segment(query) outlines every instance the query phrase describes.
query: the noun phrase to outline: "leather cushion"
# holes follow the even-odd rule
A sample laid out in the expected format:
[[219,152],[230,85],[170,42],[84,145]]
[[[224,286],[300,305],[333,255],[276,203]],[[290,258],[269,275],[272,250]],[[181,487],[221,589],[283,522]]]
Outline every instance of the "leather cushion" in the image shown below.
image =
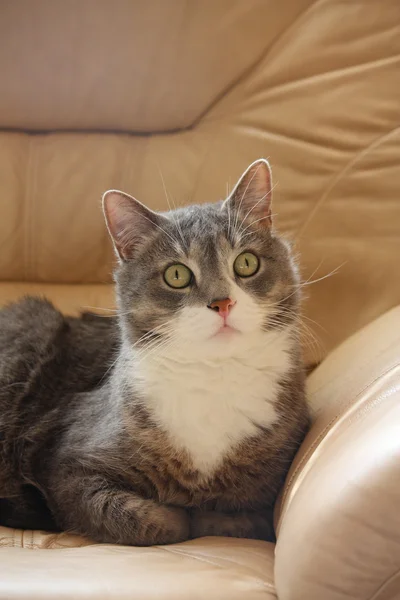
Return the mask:
[[393,600],[400,597],[400,446],[400,306],[366,327],[335,350],[308,379],[308,393],[314,416],[314,423],[293,463],[277,509],[276,586],[280,600],[319,600],[366,599]]
[[166,600],[198,600],[276,600],[273,579],[274,545],[265,542],[224,538],[204,538],[176,545],[142,548],[90,544],[89,540],[66,534],[56,535],[37,532],[16,532],[0,527],[0,600],[49,600],[54,598],[106,600]]

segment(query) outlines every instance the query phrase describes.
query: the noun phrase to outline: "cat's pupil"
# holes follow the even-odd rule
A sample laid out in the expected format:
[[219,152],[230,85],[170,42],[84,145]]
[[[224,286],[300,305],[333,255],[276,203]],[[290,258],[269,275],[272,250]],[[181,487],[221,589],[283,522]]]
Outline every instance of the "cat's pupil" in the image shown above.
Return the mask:
[[175,271],[175,279],[179,279],[179,275],[178,270],[177,268]]
[[247,258],[245,259],[246,265],[248,268],[249,266],[249,262]]

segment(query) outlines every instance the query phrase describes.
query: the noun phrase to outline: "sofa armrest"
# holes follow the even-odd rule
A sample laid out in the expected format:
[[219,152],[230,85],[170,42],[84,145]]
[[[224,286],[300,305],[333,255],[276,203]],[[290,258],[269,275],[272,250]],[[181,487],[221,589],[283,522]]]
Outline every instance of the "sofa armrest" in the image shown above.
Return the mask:
[[400,306],[354,335],[332,353],[308,379],[308,393],[313,416],[313,425],[293,464],[276,508],[277,537],[275,575],[277,593],[279,600],[394,600],[400,598]]

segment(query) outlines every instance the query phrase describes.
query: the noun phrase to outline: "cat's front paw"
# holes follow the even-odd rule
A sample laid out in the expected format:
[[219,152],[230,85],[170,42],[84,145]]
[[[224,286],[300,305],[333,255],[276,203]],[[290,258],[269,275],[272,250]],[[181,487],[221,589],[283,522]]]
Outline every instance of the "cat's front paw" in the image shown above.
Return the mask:
[[208,511],[199,509],[192,512],[190,524],[190,534],[192,538],[207,536],[216,536],[246,538],[259,539],[270,541],[274,541],[274,535],[271,516],[269,513],[265,514],[253,512],[224,513],[215,511]]
[[182,542],[190,539],[190,526],[189,517],[187,513],[184,509],[167,506],[162,506],[160,511],[154,514],[152,520],[148,524],[147,530],[144,536],[146,540],[145,545],[164,545]]

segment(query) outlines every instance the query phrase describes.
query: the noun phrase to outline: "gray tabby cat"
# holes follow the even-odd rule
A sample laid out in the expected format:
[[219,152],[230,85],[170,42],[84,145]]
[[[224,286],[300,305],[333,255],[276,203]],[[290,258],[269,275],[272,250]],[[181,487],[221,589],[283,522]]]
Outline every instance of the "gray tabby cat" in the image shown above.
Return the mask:
[[49,302],[29,297],[0,311],[0,522],[13,527],[63,529],[89,536],[96,541],[138,545],[167,544],[205,535],[217,535],[273,539],[272,508],[291,461],[308,427],[297,322],[300,284],[289,246],[272,229],[270,168],[264,159],[251,164],[225,202],[182,208],[161,215],[122,192],[110,191],[104,195],[104,214],[119,260],[116,282],[119,312],[118,321],[85,314],[80,318],[63,317]]

